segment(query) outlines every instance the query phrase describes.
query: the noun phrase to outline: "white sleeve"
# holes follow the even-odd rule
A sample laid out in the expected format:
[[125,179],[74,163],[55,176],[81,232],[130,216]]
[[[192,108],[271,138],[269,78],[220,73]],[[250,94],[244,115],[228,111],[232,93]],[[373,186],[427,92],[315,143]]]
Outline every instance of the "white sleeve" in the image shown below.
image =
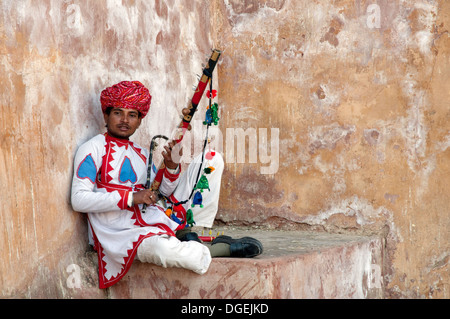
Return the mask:
[[104,148],[104,144],[91,140],[80,146],[75,156],[71,195],[71,202],[72,206],[75,211],[87,213],[104,212],[124,209],[128,202],[129,191],[100,192],[95,190],[95,185],[98,172],[102,163],[102,159]]
[[177,186],[179,181],[180,170],[180,165],[178,165],[178,166],[175,170],[169,169],[166,167],[164,172],[163,177],[161,184],[159,188],[160,193],[165,196],[170,196],[175,190]]

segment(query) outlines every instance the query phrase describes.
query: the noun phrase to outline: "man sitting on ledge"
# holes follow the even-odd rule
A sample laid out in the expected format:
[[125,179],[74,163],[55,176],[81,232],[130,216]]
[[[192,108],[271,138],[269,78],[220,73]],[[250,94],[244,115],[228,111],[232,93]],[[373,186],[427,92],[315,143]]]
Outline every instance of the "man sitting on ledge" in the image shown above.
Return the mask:
[[[94,137],[80,146],[75,157],[71,199],[73,210],[87,214],[89,241],[98,254],[100,288],[107,288],[118,282],[129,270],[134,259],[166,267],[179,267],[189,269],[201,275],[208,271],[212,257],[253,257],[262,253],[262,245],[258,240],[248,237],[233,239],[228,236],[218,236],[210,246],[203,245],[196,233],[191,231],[186,222],[190,202],[174,207],[172,218],[166,215],[164,206],[168,205],[167,201],[174,203],[188,198],[195,185],[199,165],[205,165],[201,160],[202,153],[194,159],[185,172],[180,175],[180,165],[173,160],[172,153],[173,142],[168,143],[163,154],[165,167],[163,172],[159,172],[160,183],[159,192],[167,199],[160,199],[154,191],[145,188],[149,156],[148,151],[129,140],[149,111],[151,96],[147,88],[137,81],[123,81],[102,91],[100,99],[107,132]],[[221,178],[224,166],[222,157],[218,152],[208,163],[216,169],[208,177],[211,192],[204,192],[203,207],[194,211],[194,219],[198,226],[211,227],[217,213]],[[152,182],[157,174],[152,170],[150,178]],[[146,212],[142,212],[143,204],[147,205]]]

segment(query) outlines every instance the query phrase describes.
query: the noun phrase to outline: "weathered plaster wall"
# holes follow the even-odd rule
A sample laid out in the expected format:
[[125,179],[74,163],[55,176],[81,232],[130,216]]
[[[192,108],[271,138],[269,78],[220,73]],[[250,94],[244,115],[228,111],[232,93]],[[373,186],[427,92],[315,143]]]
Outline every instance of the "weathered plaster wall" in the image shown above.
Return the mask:
[[[97,296],[105,294],[96,288],[96,270],[89,274],[90,267],[83,267],[84,253],[87,247],[85,222],[82,215],[72,211],[69,197],[73,166],[72,161],[77,146],[96,134],[104,131],[99,100],[101,89],[123,80],[139,80],[150,88],[153,98],[151,110],[133,139],[148,148],[150,137],[155,134],[169,134],[178,122],[181,109],[192,95],[192,87],[211,48],[210,16],[208,2],[179,0],[163,1],[118,0],[90,1],[25,1],[5,0],[0,2],[0,133],[0,243],[0,296],[57,297],[70,297],[82,293]],[[66,280],[75,269],[70,264],[82,266],[83,286],[94,286],[93,291],[69,289]],[[153,117],[161,120],[152,122]]]
[[220,84],[222,115],[222,127],[261,128],[279,128],[279,171],[270,175],[260,174],[261,162],[250,164],[227,163],[222,194],[220,219],[225,222],[262,224],[269,227],[292,226],[338,232],[378,233],[386,238],[387,253],[384,271],[388,297],[448,298],[450,294],[449,262],[450,254],[450,210],[449,206],[450,168],[450,46],[449,25],[450,5],[448,1],[326,0],[309,1],[277,0],[215,0],[213,26],[219,44],[225,52],[220,70]]
[[[380,234],[386,238],[385,279],[388,297],[449,298],[449,188],[450,154],[449,110],[450,40],[448,31],[450,8],[448,1],[376,0],[297,1],[287,0],[142,1],[138,0],[34,1],[3,0],[0,4],[0,213],[0,295],[36,297],[104,297],[106,292],[96,289],[96,273],[86,256],[86,226],[82,215],[72,212],[69,202],[72,161],[77,146],[104,129],[98,97],[103,88],[124,79],[138,79],[151,88],[153,97],[152,108],[134,140],[147,147],[149,137],[157,133],[169,134],[178,121],[178,114],[190,96],[202,63],[213,46],[223,50],[219,72],[221,131],[226,142],[226,128],[259,129],[279,129],[279,163],[277,172],[261,174],[262,151],[255,163],[226,163],[222,191],[219,219],[226,222],[261,224],[271,227],[296,227],[329,231]],[[68,288],[67,280],[74,264],[82,268],[83,291]],[[373,20],[376,9],[366,10],[370,4],[377,4],[380,10],[380,26]]]

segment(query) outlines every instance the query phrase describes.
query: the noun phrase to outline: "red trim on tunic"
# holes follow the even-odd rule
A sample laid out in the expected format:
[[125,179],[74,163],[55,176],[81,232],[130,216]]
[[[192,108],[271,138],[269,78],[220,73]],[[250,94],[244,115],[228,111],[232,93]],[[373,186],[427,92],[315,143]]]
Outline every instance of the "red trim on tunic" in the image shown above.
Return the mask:
[[[182,221],[182,223],[175,229],[178,230],[183,229],[186,227],[187,213],[184,207],[180,204],[181,205],[174,205],[173,208],[173,212],[178,219]],[[173,202],[171,203],[178,203],[178,201],[173,194],[168,198]]]
[[115,276],[113,276],[108,280],[105,275],[106,271],[106,263],[103,259],[105,256],[103,249],[95,234],[95,233],[91,225],[94,242],[94,249],[96,250],[98,257],[99,283],[99,288],[104,289],[109,287],[115,284],[126,275],[130,268],[137,252],[137,249],[144,239],[151,237],[158,234],[153,233],[149,233],[146,235],[140,235],[137,241],[133,243],[133,247],[127,251],[127,257],[124,257],[124,261],[123,266],[120,272]]
[[129,270],[137,252],[137,249],[143,240],[152,236],[162,234],[166,234],[171,236],[175,236],[174,232],[166,225],[161,223],[150,225],[143,220],[139,206],[135,205],[131,208],[127,206],[129,193],[132,191],[145,189],[144,185],[138,184],[131,187],[111,183],[112,177],[108,175],[113,169],[110,163],[113,159],[113,155],[115,152],[111,146],[113,142],[120,146],[126,146],[130,145],[145,163],[147,159],[141,152],[141,149],[135,147],[133,143],[128,141],[110,137],[108,134],[105,134],[106,144],[106,152],[102,159],[101,172],[100,171],[101,180],[96,181],[98,188],[103,188],[108,192],[118,191],[122,199],[117,204],[120,209],[133,212],[130,218],[135,220],[134,225],[142,227],[154,227],[160,229],[158,233],[149,232],[145,235],[140,235],[137,241],[132,243],[132,248],[127,251],[127,257],[123,258],[124,262],[120,271],[116,276],[109,279],[105,278],[106,268],[106,263],[103,259],[105,256],[101,243],[100,243],[90,222],[92,232],[94,241],[94,248],[97,252],[98,256],[99,280],[99,287],[102,289],[110,287],[119,281]]
[[164,169],[164,177],[165,177],[171,182],[173,182],[177,180],[180,174],[181,170],[181,168],[178,173],[174,174],[173,174],[168,171],[168,169]]

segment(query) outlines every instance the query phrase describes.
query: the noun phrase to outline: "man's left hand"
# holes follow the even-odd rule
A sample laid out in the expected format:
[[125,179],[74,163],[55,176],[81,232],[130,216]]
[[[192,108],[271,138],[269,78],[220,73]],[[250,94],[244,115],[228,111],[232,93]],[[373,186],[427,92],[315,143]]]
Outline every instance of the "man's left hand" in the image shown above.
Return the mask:
[[177,145],[174,141],[170,141],[167,146],[164,146],[165,151],[162,154],[164,161],[165,166],[170,169],[175,169],[178,167],[182,154],[182,148],[179,142]]

